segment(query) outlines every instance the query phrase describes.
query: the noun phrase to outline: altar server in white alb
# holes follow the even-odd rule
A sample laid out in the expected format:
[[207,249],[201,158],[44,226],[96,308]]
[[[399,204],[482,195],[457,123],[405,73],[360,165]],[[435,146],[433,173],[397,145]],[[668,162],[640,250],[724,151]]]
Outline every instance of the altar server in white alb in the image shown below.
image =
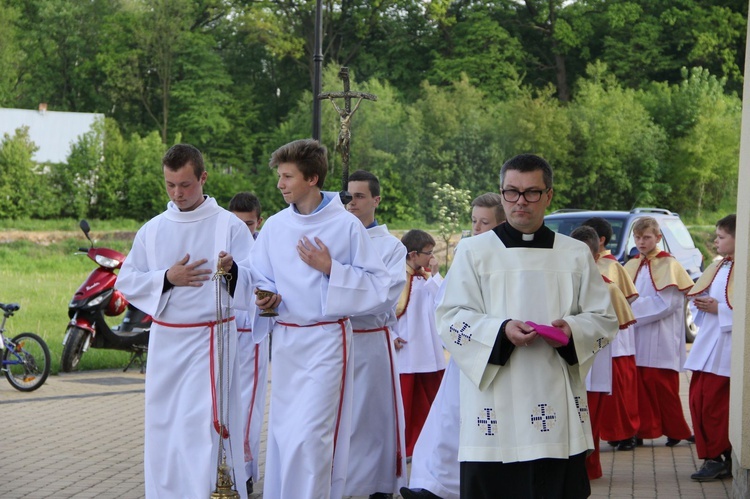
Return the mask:
[[[460,420],[459,408],[460,392],[459,388],[460,370],[450,358],[438,391],[421,432],[414,447],[409,480],[409,488],[401,488],[401,494],[404,499],[458,499],[460,494],[460,474],[458,458],[459,437],[456,431]],[[499,193],[487,192],[474,199],[471,204],[472,237],[493,229],[505,220],[501,197]],[[439,296],[444,292],[445,281],[442,281]]]
[[[586,384],[591,425],[594,444],[594,451],[586,457],[586,466],[590,481],[603,476],[599,448],[599,442],[604,400],[611,395],[613,388],[613,369],[612,348],[616,339],[596,353],[593,364],[586,378]],[[612,304],[619,322],[619,329],[618,336],[623,330],[627,330],[636,322],[629,304],[623,293],[615,283],[606,276],[602,274],[611,298]],[[601,270],[598,264],[599,254],[599,237],[595,229],[589,226],[583,225],[571,231],[570,236],[587,244],[590,248],[597,266]]]
[[353,330],[351,365],[354,372],[352,429],[345,496],[367,496],[371,499],[390,499],[406,481],[403,406],[394,349],[391,342],[395,337],[393,332],[397,322],[395,308],[406,278],[405,269],[406,249],[399,239],[389,233],[386,225],[380,225],[375,218],[376,209],[381,201],[379,180],[372,173],[359,170],[350,175],[348,185],[352,198],[346,209],[361,221],[388,270],[391,277],[387,300],[379,312],[351,318]]
[[301,499],[342,498],[349,454],[349,440],[352,409],[352,370],[349,365],[352,334],[350,318],[379,312],[387,300],[391,279],[365,228],[357,218],[345,210],[338,193],[320,191],[327,172],[327,149],[314,140],[302,139],[284,145],[272,154],[270,165],[277,170],[279,178],[277,185],[289,207],[268,218],[251,253],[252,282],[260,289],[273,292],[271,297],[255,300],[259,308],[276,307],[279,314],[273,330],[272,354],[273,370],[263,497],[267,499]]
[[682,440],[691,438],[691,431],[685,419],[679,394],[679,374],[683,369],[686,358],[684,323],[685,295],[694,285],[688,274],[675,258],[658,247],[662,234],[657,220],[652,217],[642,217],[633,224],[633,236],[640,254],[626,262],[625,267],[636,286],[639,297],[631,306],[637,321],[635,328],[636,361],[638,368],[638,400],[640,424],[637,439],[655,439],[667,435],[666,445],[672,447]]
[[[221,325],[217,324],[216,289],[211,278],[218,266],[231,273],[232,280],[222,282],[223,291],[234,295],[235,304],[251,303],[250,288],[235,287],[241,275],[247,283],[249,271],[247,266],[253,239],[243,223],[228,211],[218,206],[215,200],[202,194],[207,177],[201,153],[191,145],[181,144],[172,147],[163,157],[163,170],[167,192],[171,200],[166,211],[147,222],[138,232],[117,280],[117,287],[132,304],[154,317],[149,343],[149,364],[146,376],[145,397],[145,435],[144,458],[146,498],[174,497],[204,499],[216,488],[219,421],[228,425],[230,442],[226,442],[228,464],[233,467],[233,476],[241,497],[246,497],[244,462],[242,452],[242,418],[237,379],[239,363],[236,358],[237,330],[230,310]],[[220,362],[217,353],[219,330],[224,330],[225,350],[230,355]],[[218,389],[219,369],[222,365],[226,391]],[[229,409],[223,416],[221,409],[226,403]]]
[[731,476],[731,444],[729,438],[729,400],[731,365],[731,343],[734,296],[733,292],[736,215],[732,214],[717,221],[715,245],[717,251],[723,258],[709,266],[688,294],[695,317],[696,324],[700,326],[700,333],[696,338],[684,367],[693,371],[689,393],[689,402],[698,457],[704,460],[702,467],[690,477],[701,482]]
[[[269,336],[261,332],[254,334],[252,328],[256,308],[253,302],[246,310],[236,310],[236,320],[238,332],[238,343],[240,370],[240,385],[243,415],[243,434],[242,441],[247,479],[245,486],[249,496],[253,491],[253,483],[260,479],[259,466],[260,441],[265,412],[269,351]],[[249,192],[238,192],[230,201],[228,209],[243,222],[255,239],[259,236],[258,230],[262,224],[261,205],[258,197]],[[270,319],[258,320],[259,325],[267,331],[271,324]]]
[[585,244],[549,230],[543,223],[545,210],[552,200],[553,173],[547,162],[538,156],[524,153],[507,161],[501,169],[500,184],[507,221],[489,232],[462,241],[446,279],[445,294],[437,310],[440,334],[461,371],[460,434],[461,499],[558,497],[587,498],[591,491],[585,468],[586,453],[593,448],[584,379],[596,353],[614,337],[619,326],[606,287]]
[[435,242],[432,236],[426,232],[418,229],[411,229],[402,236],[401,241],[407,250],[406,265],[406,283],[399,298],[396,310],[396,316],[398,320],[397,337],[394,341],[397,355],[405,418],[406,456],[410,457],[441,383],[446,364],[443,348],[435,322],[435,310],[438,293],[443,280],[439,272],[439,265],[434,255]]

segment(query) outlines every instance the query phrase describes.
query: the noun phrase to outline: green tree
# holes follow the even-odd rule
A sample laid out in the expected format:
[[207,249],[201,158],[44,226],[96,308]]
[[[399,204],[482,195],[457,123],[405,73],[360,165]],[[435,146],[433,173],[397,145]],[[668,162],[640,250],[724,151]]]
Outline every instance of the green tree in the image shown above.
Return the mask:
[[0,143],[0,217],[9,218],[28,216],[29,202],[33,203],[37,172],[36,165],[32,158],[34,153],[39,148],[30,140],[27,126],[16,130],[14,135],[4,134],[3,139]]
[[437,207],[431,202],[432,196],[427,187],[430,182],[448,183],[457,188],[481,191],[491,190],[497,188],[496,171],[504,159],[496,124],[498,106],[464,79],[448,88],[438,87],[424,83],[423,88],[423,97],[407,108],[407,141],[401,164],[403,175],[411,180],[410,202],[419,208],[419,213],[430,221],[435,219]]
[[148,220],[164,210],[169,199],[165,190],[161,161],[165,151],[159,132],[154,131],[143,138],[133,133],[127,145],[127,158],[126,162],[127,176],[125,183],[125,204],[123,208],[123,215],[137,220]]
[[744,46],[747,6],[741,11],[727,2],[715,0],[708,1],[684,0],[677,2],[669,0],[633,0],[624,2],[606,2],[606,11],[600,31],[602,41],[601,52],[594,50],[594,56],[606,62],[618,79],[628,86],[641,86],[653,81],[679,82],[681,66],[701,66],[710,70],[712,74],[727,77],[732,90],[741,91],[742,83],[741,69],[744,63]]
[[66,162],[53,165],[51,174],[54,184],[58,189],[58,194],[62,202],[62,210],[61,215],[65,217],[80,218],[88,216],[89,208],[96,202],[96,184],[98,175],[102,168],[102,162],[104,155],[103,135],[104,131],[104,123],[99,122],[94,124],[91,130],[80,137],[77,143],[73,144]]
[[669,152],[666,156],[662,173],[663,183],[670,185],[658,198],[661,204],[680,211],[697,212],[716,209],[726,196],[736,192],[738,167],[741,102],[739,98],[725,93],[726,78],[719,79],[704,68],[682,69],[682,82],[672,85],[666,83],[652,84],[647,90],[640,93],[640,99],[655,121],[665,129],[669,138]]
[[17,96],[17,87],[20,76],[20,68],[23,63],[24,54],[19,45],[19,34],[16,25],[20,16],[19,11],[11,5],[5,5],[0,2],[0,26],[4,26],[0,31],[0,67],[4,69],[0,74],[0,107],[11,107],[16,100]]
[[8,28],[17,34],[16,42],[23,52],[9,68],[18,67],[16,107],[36,108],[39,102],[49,103],[49,110],[89,112],[106,110],[106,99],[100,91],[103,75],[96,61],[96,55],[102,35],[100,28],[105,15],[114,7],[114,0],[93,0],[85,2],[70,2],[66,0],[7,0],[3,2],[14,7],[20,14]]
[[571,178],[568,196],[572,207],[594,209],[628,209],[635,205],[652,204],[659,194],[659,167],[666,151],[666,136],[663,129],[653,122],[650,115],[637,98],[636,91],[623,89],[612,75],[608,74],[604,63],[590,66],[588,79],[579,81],[575,100],[569,110],[573,126],[571,134],[575,149],[570,162]]
[[517,91],[520,83],[525,54],[519,40],[515,38],[495,21],[484,13],[479,11],[471,11],[466,18],[456,23],[450,31],[450,39],[441,50],[439,56],[435,57],[430,79],[433,83],[450,83],[461,80],[463,74],[467,75],[470,83],[488,95],[500,100]]
[[553,208],[568,206],[570,201],[569,195],[572,175],[570,164],[574,151],[574,146],[571,135],[572,126],[570,114],[557,98],[555,89],[551,84],[546,88],[535,92],[527,87],[523,89],[514,97],[500,104],[497,114],[496,132],[498,139],[501,159],[492,170],[493,191],[498,186],[500,167],[503,161],[522,153],[533,153],[543,157],[553,166],[555,174],[554,179],[555,195],[553,199]]
[[112,219],[121,218],[127,215],[122,211],[126,200],[127,167],[128,163],[127,152],[127,144],[119,129],[118,125],[111,117],[104,120],[103,132],[100,139],[103,143],[103,155],[97,172],[94,193],[95,203],[90,207],[89,216],[101,219]]

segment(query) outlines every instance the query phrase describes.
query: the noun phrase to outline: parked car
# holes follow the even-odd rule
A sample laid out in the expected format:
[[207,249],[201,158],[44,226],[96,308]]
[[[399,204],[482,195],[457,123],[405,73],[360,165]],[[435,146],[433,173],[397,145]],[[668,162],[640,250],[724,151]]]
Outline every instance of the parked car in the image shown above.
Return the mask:
[[[550,229],[567,235],[586,220],[592,217],[602,217],[612,225],[613,235],[607,247],[622,265],[630,258],[638,253],[634,240],[632,228],[635,222],[640,218],[648,216],[655,218],[658,222],[663,234],[662,241],[657,246],[673,255],[682,265],[695,282],[700,276],[704,268],[702,255],[695,245],[692,237],[677,213],[662,208],[636,208],[630,211],[559,210],[545,216],[545,223]],[[685,328],[687,341],[692,343],[699,328],[693,323],[690,309],[686,306]]]

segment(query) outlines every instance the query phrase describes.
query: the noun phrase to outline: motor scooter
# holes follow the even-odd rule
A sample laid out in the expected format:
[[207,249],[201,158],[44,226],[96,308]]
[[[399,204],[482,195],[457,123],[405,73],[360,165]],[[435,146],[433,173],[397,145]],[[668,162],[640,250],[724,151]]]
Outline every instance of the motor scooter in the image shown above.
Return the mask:
[[[120,292],[114,287],[117,275],[114,270],[121,268],[126,256],[110,248],[96,248],[89,235],[90,227],[86,220],[81,220],[79,225],[90,243],[90,248],[79,248],[80,254],[85,254],[98,265],[89,275],[85,282],[80,286],[69,304],[68,314],[70,318],[64,339],[61,366],[62,371],[69,372],[76,370],[83,355],[89,347],[120,350],[131,352],[131,358],[124,371],[136,362],[140,364],[141,373],[145,372],[146,363],[144,356],[147,352],[152,317],[132,306]],[[125,312],[122,322],[113,328],[108,325],[105,318],[118,316]]]

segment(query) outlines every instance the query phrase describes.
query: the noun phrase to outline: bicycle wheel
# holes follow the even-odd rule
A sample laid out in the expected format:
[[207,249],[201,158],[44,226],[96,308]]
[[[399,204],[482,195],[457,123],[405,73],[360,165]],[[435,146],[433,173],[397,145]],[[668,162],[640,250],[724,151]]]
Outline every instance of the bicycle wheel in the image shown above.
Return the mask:
[[11,385],[18,390],[28,392],[37,389],[46,381],[51,369],[51,356],[47,345],[43,339],[34,333],[25,332],[6,342],[6,347],[3,357],[3,367],[7,378]]

